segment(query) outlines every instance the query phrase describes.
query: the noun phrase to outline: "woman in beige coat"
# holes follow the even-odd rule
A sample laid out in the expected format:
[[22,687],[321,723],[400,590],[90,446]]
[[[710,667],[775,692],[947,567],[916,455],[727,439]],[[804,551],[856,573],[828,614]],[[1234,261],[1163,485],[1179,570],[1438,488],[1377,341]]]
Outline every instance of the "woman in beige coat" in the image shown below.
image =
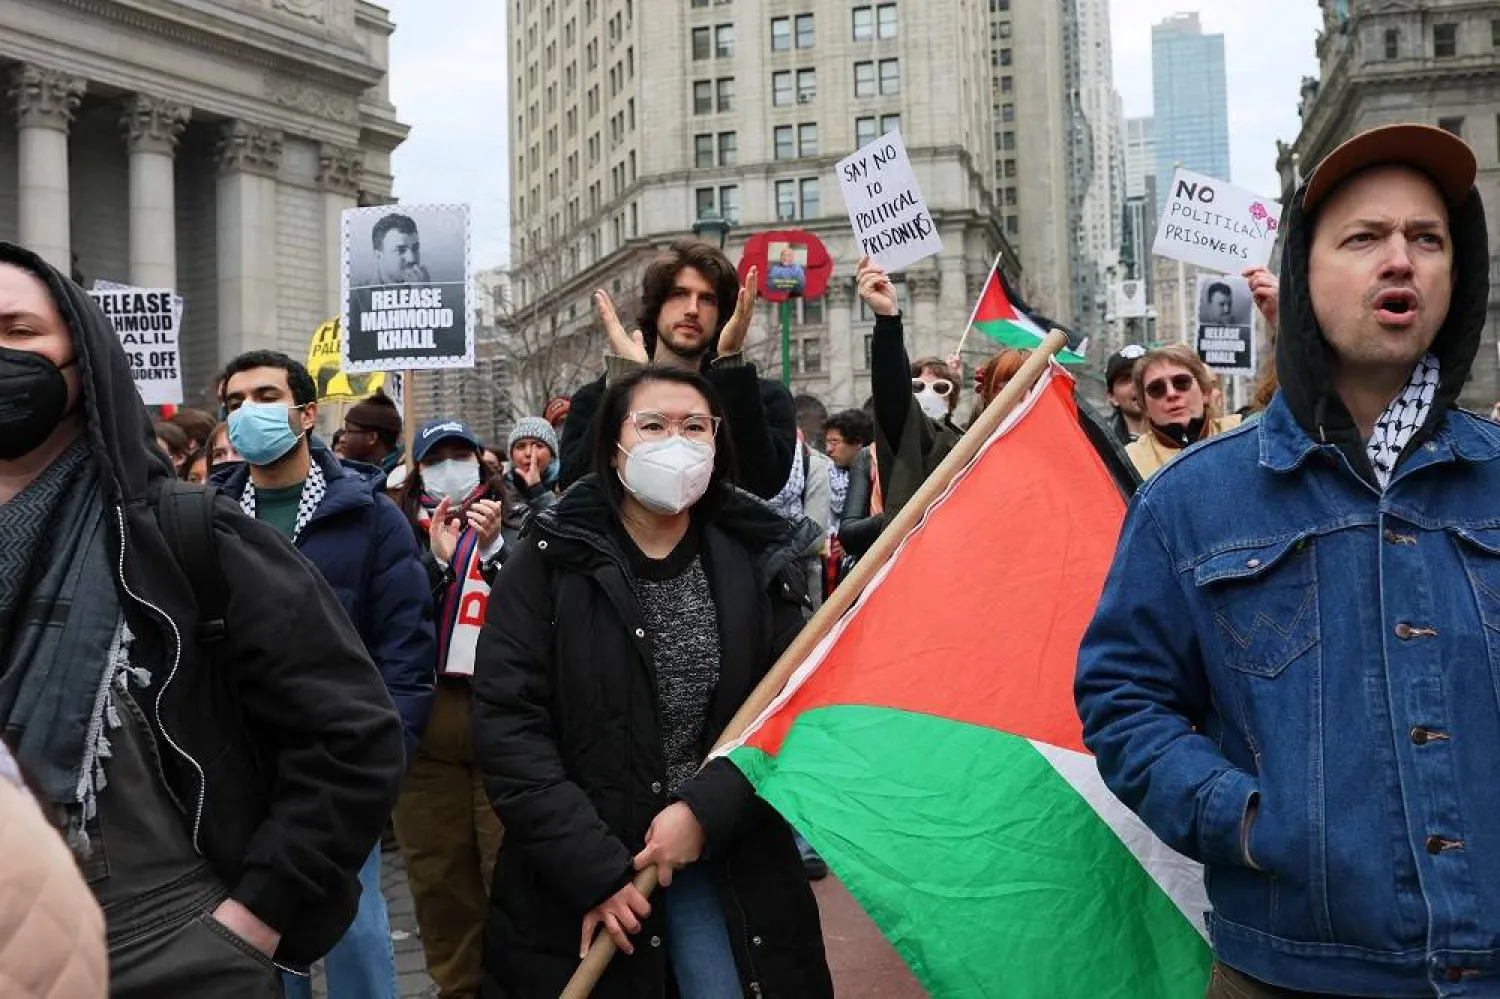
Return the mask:
[[0,997],[7,999],[105,999],[109,990],[103,917],[63,840],[50,825],[24,785],[10,752],[0,743]]
[[1135,362],[1133,378],[1138,397],[1143,403],[1148,421],[1148,431],[1126,447],[1126,452],[1144,481],[1191,445],[1237,425],[1242,421],[1238,415],[1220,416],[1209,403],[1212,381],[1209,370],[1190,349],[1172,347],[1150,351]]

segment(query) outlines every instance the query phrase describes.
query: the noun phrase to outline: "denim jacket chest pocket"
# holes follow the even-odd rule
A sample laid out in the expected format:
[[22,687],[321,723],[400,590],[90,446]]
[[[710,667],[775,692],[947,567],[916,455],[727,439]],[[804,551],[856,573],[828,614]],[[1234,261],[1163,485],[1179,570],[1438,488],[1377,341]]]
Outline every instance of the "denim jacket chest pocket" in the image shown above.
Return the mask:
[[1237,672],[1273,679],[1320,641],[1319,605],[1314,540],[1303,533],[1258,545],[1247,545],[1203,558],[1193,569],[1194,584],[1207,602],[1215,623],[1215,634],[1224,665]]
[[1457,546],[1468,581],[1473,589],[1480,617],[1488,633],[1492,649],[1496,646],[1496,635],[1500,633],[1500,529],[1453,527],[1448,530],[1458,542]]

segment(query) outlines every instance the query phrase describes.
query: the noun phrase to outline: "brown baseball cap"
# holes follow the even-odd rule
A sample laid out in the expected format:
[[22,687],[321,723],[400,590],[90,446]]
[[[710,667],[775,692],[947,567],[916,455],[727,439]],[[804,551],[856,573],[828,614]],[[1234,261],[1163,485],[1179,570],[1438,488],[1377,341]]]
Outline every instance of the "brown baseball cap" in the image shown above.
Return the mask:
[[1427,175],[1434,183],[1450,208],[1462,206],[1473,187],[1477,173],[1477,159],[1472,149],[1460,138],[1447,130],[1429,125],[1406,123],[1376,127],[1357,134],[1340,145],[1321,161],[1308,182],[1303,200],[1303,211],[1312,214],[1345,179],[1366,168],[1383,165],[1409,166]]

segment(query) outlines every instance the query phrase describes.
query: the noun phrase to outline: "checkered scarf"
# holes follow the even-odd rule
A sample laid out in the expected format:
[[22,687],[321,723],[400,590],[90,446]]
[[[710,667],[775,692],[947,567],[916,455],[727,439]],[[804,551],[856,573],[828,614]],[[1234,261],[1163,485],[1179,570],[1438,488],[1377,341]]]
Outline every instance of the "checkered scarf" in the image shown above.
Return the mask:
[[1430,352],[1418,362],[1407,385],[1400,395],[1390,403],[1375,423],[1373,433],[1367,445],[1367,454],[1382,490],[1387,487],[1399,459],[1415,433],[1426,422],[1431,410],[1440,379],[1440,363]]
[[[310,465],[309,472],[299,499],[298,512],[291,541],[295,544],[327,494],[326,476],[318,463],[315,459]],[[252,518],[256,516],[256,495],[253,483],[247,481],[240,502],[241,511]]]

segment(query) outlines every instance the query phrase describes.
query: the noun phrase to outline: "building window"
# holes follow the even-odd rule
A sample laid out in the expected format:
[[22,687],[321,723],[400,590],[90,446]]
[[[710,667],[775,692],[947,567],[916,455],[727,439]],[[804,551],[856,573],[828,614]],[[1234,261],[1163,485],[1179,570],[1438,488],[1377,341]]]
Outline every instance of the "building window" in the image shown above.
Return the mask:
[[853,40],[857,42],[873,40],[875,35],[874,14],[873,8],[868,6],[862,6],[853,8]]
[[772,74],[772,99],[773,106],[789,106],[793,104],[793,75],[791,71],[777,71]]
[[718,138],[718,158],[720,166],[732,166],[737,164],[737,132],[730,131],[719,133]]
[[813,219],[821,216],[820,188],[819,179],[814,178],[800,180],[800,197],[801,219]]
[[715,53],[718,58],[728,58],[733,56],[734,50],[734,24],[726,24],[715,26]]
[[798,69],[797,74],[797,101],[804,104],[812,101],[816,95],[816,69]]
[[1453,23],[1434,24],[1434,57],[1439,58],[1453,57],[1457,55],[1457,25]]
[[1399,31],[1392,29],[1386,31],[1384,35],[1384,55],[1386,59],[1394,59],[1398,57],[1399,53]]
[[714,166],[714,136],[710,134],[697,134],[694,140],[695,146],[694,161],[697,168],[709,168]]
[[1016,175],[1016,159],[1005,159],[1003,162],[1003,175],[1007,178],[1014,178]]
[[820,325],[825,321],[824,306],[824,300],[820,298],[812,300],[800,299],[802,316],[801,320],[804,325]]
[[855,97],[872,97],[876,95],[876,67],[874,61],[862,61],[854,63],[855,91]]
[[727,222],[738,223],[740,206],[738,185],[728,185],[719,187],[719,213]]
[[809,337],[801,340],[801,373],[806,374],[820,373],[822,369],[822,344],[820,339],[815,337]]
[[791,47],[791,17],[778,17],[771,20],[771,51],[789,51]]
[[877,37],[881,39],[891,39],[897,36],[898,23],[896,3],[887,3],[877,6]]
[[1456,136],[1462,138],[1463,136],[1464,122],[1464,117],[1447,117],[1438,119],[1438,126]]
[[796,218],[796,182],[791,180],[776,181],[775,190],[778,221],[788,221]]
[[1002,104],[1001,111],[1001,122],[1008,123],[1014,122],[1015,118],[1015,105],[1011,103]]
[[1002,134],[1000,147],[1002,151],[1009,152],[1014,152],[1016,148],[1015,139],[1015,133],[1011,131],[1007,131]]
[[1005,230],[1008,235],[1013,236],[1019,234],[1019,223],[1018,216],[1014,215],[1008,215],[1005,219]]
[[1003,48],[999,50],[999,66],[1008,67],[1012,65],[1012,50],[1009,48]]
[[1014,187],[1006,187],[1004,190],[1004,204],[1009,207],[1015,207],[1018,203],[1017,189]]
[[699,115],[711,113],[713,109],[713,90],[712,81],[694,81],[694,113]]
[[777,126],[773,129],[774,140],[774,158],[778,160],[791,159],[795,157],[794,132],[793,125]]
[[879,134],[877,130],[877,119],[872,116],[856,118],[856,148],[862,148],[875,140]]
[[819,153],[819,136],[817,123],[803,123],[798,126],[798,147],[797,156],[802,157],[816,157]]
[[711,35],[711,29],[707,27],[693,28],[691,35],[692,45],[692,57],[695,62],[710,59],[712,42]]
[[691,0],[691,6],[693,9],[706,8],[710,7],[710,0]]
[[723,113],[732,111],[734,106],[734,78],[721,78],[716,81],[717,97],[717,111]]
[[707,214],[716,213],[715,189],[711,188],[699,188],[695,190],[696,214],[700,218]]
[[899,61],[895,59],[884,59],[879,61],[880,87],[880,94],[884,96],[899,95],[901,91],[900,80]]
[[1491,20],[1491,25],[1492,47],[1500,50],[1500,19]]
[[795,16],[796,46],[799,49],[812,48],[815,42],[814,15],[804,14]]
[[1014,86],[1014,78],[1009,75],[1001,76],[1000,87],[1002,94],[1009,94],[1013,92]]

